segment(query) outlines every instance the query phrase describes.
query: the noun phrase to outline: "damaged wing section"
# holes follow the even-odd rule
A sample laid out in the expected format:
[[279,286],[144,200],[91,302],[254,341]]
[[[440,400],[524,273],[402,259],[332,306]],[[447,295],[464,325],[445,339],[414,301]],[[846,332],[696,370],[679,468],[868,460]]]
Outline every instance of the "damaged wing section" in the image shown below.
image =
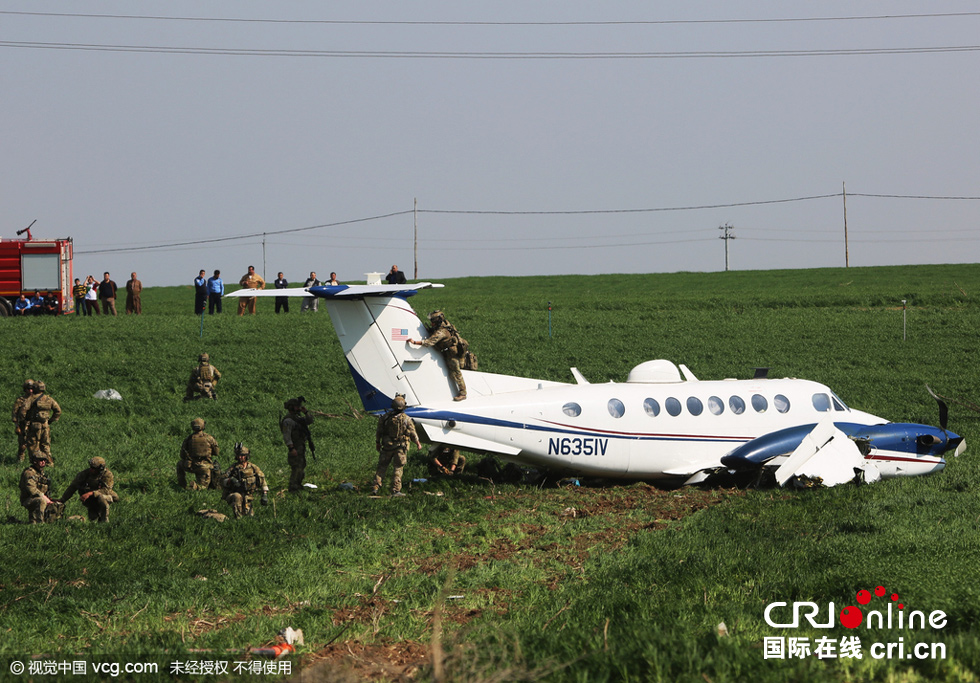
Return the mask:
[[775,478],[780,486],[784,486],[794,477],[814,481],[828,487],[850,482],[863,473],[864,481],[869,482],[880,480],[880,472],[872,462],[866,461],[857,444],[829,420],[818,424],[802,441],[789,457],[775,470]]

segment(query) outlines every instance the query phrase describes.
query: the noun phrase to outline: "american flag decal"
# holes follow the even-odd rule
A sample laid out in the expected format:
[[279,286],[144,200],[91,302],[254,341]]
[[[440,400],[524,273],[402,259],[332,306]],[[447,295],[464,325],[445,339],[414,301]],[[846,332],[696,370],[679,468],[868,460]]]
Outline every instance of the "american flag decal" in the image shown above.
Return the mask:
[[409,339],[408,332],[408,328],[391,328],[391,341],[406,341]]

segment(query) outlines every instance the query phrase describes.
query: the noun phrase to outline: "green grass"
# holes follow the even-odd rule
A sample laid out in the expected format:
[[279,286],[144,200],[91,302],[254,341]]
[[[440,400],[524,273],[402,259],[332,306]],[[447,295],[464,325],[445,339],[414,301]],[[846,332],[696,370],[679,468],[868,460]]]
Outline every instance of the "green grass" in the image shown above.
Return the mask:
[[[305,665],[327,658],[337,681],[341,649],[363,655],[353,675],[396,679],[400,670],[381,667],[395,649],[421,654],[420,681],[436,677],[424,660],[438,612],[448,680],[870,681],[975,680],[980,669],[978,558],[977,466],[970,450],[937,476],[812,491],[660,491],[641,484],[602,488],[542,489],[469,480],[415,485],[406,500],[370,499],[364,494],[375,465],[374,418],[354,419],[348,404],[360,407],[327,314],[274,316],[272,299],[261,301],[255,317],[205,316],[193,317],[190,287],[145,290],[143,317],[0,320],[5,356],[0,375],[11,405],[25,377],[43,379],[65,413],[52,430],[56,493],[95,455],[106,457],[121,496],[106,526],[66,520],[43,528],[23,525],[12,429],[0,454],[0,484],[6,521],[0,534],[0,679],[10,660],[36,653],[59,658],[241,658],[242,649],[266,643],[286,625],[305,630]],[[481,370],[570,382],[572,365],[593,382],[621,381],[639,361],[664,357],[687,365],[702,379],[749,376],[755,366],[771,366],[771,376],[798,376],[827,383],[852,406],[896,420],[936,423],[936,407],[923,385],[977,402],[976,330],[980,328],[980,265],[667,275],[461,279],[411,299],[419,313],[442,307],[479,356]],[[767,626],[762,611],[773,600],[852,604],[856,590],[882,584],[916,610],[944,610],[950,617],[943,630],[874,632],[874,639],[945,642],[946,660],[874,660],[865,647],[863,659],[764,660],[761,647],[765,636],[828,634],[808,627],[790,635]],[[219,524],[193,514],[204,507],[229,512],[216,492],[186,492],[176,488],[174,467],[193,417],[204,417],[228,466],[234,441],[244,441],[268,476],[274,505],[257,508],[256,518]],[[306,471],[318,490],[285,497],[288,470],[277,426],[284,399],[301,393],[311,407],[348,418],[320,419],[312,426],[319,458]],[[182,402],[186,378],[203,350],[223,374],[217,402]],[[978,415],[952,405],[951,428],[973,442],[978,436]],[[406,469],[406,480],[428,476],[417,456]],[[95,400],[94,391],[118,389],[124,401]],[[909,300],[904,340],[902,299]],[[67,513],[83,513],[76,497]]]

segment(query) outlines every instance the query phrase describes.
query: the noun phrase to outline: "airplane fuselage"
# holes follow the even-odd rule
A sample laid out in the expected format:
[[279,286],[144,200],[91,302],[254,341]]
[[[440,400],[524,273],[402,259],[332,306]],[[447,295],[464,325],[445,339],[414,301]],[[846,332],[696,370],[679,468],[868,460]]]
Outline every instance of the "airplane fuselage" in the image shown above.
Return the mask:
[[[828,419],[840,424],[885,425],[887,420],[849,408],[825,386],[815,382],[796,379],[759,379],[755,380],[682,381],[674,383],[621,383],[545,386],[539,389],[472,398],[464,402],[408,410],[432,440],[478,450],[481,442],[501,445],[485,449],[522,464],[585,475],[640,479],[684,478],[702,469],[721,466],[721,458],[733,450],[771,432],[814,424]],[[874,444],[865,458],[875,460],[883,476],[936,472],[944,466],[940,451],[898,450],[891,442],[883,449]]]

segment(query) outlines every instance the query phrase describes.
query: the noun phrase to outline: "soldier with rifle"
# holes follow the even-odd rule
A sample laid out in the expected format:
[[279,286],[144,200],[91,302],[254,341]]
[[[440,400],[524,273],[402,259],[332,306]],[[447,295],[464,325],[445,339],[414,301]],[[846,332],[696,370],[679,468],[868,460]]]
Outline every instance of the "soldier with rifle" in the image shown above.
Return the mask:
[[224,499],[232,506],[235,519],[247,515],[252,516],[254,512],[252,506],[252,494],[261,489],[262,493],[261,502],[264,506],[268,504],[268,488],[265,476],[261,469],[249,461],[250,451],[245,445],[240,442],[235,444],[236,463],[226,472],[224,482]]
[[389,465],[393,463],[392,496],[404,496],[401,490],[403,470],[407,462],[407,451],[412,442],[421,450],[421,444],[416,432],[412,419],[404,413],[406,402],[404,396],[396,395],[391,404],[391,410],[379,419],[376,431],[376,448],[379,454],[371,495],[377,495]]
[[50,425],[59,419],[62,411],[58,403],[50,396],[45,394],[46,386],[43,381],[35,381],[32,388],[32,396],[24,401],[21,405],[18,412],[18,419],[26,424],[25,444],[28,450],[40,450],[48,457],[48,466],[54,465],[50,447]]
[[[465,383],[461,370],[468,358],[473,355],[469,352],[468,343],[461,337],[456,329],[445,317],[441,310],[436,310],[429,314],[430,328],[429,336],[423,340],[408,339],[407,342],[412,345],[419,345],[423,347],[433,347],[442,354],[446,364],[449,376],[456,386],[458,391],[454,401],[461,401],[466,399],[467,392]],[[476,369],[470,366],[466,369]]]
[[307,462],[306,457],[306,447],[308,442],[311,456],[315,457],[315,448],[309,428],[315,418],[304,405],[305,398],[301,396],[289,399],[283,404],[287,411],[286,416],[280,420],[280,428],[284,442],[288,450],[287,459],[291,471],[288,488],[289,492],[301,492]]
[[87,509],[89,521],[108,522],[109,506],[120,499],[118,495],[113,489],[114,479],[112,472],[107,469],[105,460],[99,456],[89,459],[89,468],[78,473],[60,499],[60,503],[67,503],[77,490],[82,503]]
[[26,416],[21,418],[20,413],[20,409],[26,402],[30,400],[33,394],[34,379],[26,379],[23,385],[23,393],[16,398],[12,412],[12,420],[15,426],[15,430],[18,440],[18,461],[23,461],[27,450],[26,438],[27,436],[27,423]]
[[[177,476],[178,484],[183,488],[193,490],[215,489],[220,487],[220,480],[221,474],[217,462],[219,447],[214,437],[204,431],[205,421],[201,418],[196,418],[191,422],[192,434],[187,437],[182,444],[177,467]],[[188,472],[195,475],[196,481],[188,484],[187,479]]]

